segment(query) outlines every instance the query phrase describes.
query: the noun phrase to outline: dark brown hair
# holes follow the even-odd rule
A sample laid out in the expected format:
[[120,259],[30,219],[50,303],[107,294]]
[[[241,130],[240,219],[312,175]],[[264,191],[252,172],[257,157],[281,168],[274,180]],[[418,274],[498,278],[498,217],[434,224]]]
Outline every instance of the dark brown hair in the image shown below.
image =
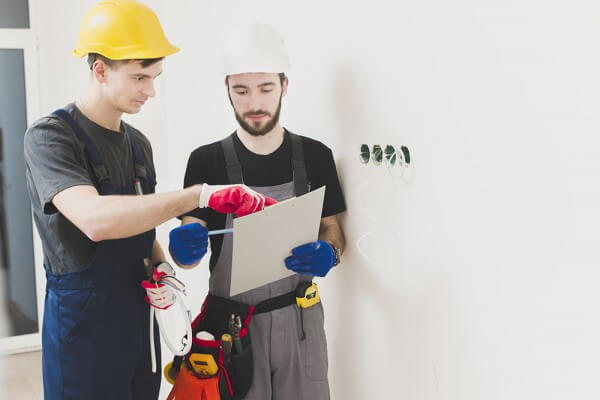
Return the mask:
[[93,65],[96,60],[101,60],[107,65],[111,68],[116,68],[121,65],[127,63],[134,61],[141,61],[141,65],[145,68],[150,66],[155,63],[165,58],[163,57],[159,58],[145,59],[137,59],[117,60],[113,60],[106,57],[100,54],[96,53],[89,53],[87,59],[88,64],[91,70]]

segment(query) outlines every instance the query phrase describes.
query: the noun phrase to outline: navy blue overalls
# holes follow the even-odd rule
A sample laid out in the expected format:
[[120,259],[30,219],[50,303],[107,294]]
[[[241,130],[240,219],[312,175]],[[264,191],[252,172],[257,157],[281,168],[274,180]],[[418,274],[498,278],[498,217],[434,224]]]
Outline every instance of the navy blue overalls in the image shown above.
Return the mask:
[[[84,400],[103,399],[157,399],[160,386],[160,374],[152,374],[149,341],[149,306],[145,301],[145,293],[140,283],[146,276],[143,259],[151,256],[156,231],[152,230],[129,238],[103,241],[98,243],[91,262],[83,270],[58,276],[51,273],[46,265],[47,285],[42,333],[44,394],[46,400],[71,399]],[[91,139],[66,111],[58,110],[53,113],[69,124],[85,147],[85,151],[94,174],[93,181],[100,195],[121,194],[136,194],[134,183],[123,187],[112,184],[99,152]],[[150,169],[146,168],[143,156],[131,132],[125,127],[135,160],[135,175],[140,181],[144,194],[154,191],[155,179]],[[155,341],[160,372],[160,343],[158,330],[155,325]]]

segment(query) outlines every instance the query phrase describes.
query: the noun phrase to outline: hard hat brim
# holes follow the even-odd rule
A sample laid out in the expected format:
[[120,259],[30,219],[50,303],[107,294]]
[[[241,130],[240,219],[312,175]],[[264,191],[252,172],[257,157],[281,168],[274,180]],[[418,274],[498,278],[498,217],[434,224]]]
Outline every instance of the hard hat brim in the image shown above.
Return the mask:
[[141,46],[131,47],[124,47],[117,49],[107,46],[98,44],[96,45],[90,45],[83,48],[76,48],[73,52],[76,57],[81,58],[91,53],[97,53],[109,59],[114,60],[139,59],[147,59],[162,58],[176,53],[181,50],[177,47],[169,44],[151,49],[145,48]]

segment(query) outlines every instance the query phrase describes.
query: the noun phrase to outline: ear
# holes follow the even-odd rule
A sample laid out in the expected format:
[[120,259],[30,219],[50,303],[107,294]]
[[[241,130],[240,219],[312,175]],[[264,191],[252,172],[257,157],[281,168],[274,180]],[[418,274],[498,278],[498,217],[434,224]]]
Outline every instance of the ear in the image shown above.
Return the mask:
[[287,75],[282,83],[282,97],[286,95],[287,93],[288,85],[289,83]]
[[108,66],[101,60],[96,60],[92,66],[92,74],[96,80],[100,83],[105,83],[106,81],[106,72],[108,68]]

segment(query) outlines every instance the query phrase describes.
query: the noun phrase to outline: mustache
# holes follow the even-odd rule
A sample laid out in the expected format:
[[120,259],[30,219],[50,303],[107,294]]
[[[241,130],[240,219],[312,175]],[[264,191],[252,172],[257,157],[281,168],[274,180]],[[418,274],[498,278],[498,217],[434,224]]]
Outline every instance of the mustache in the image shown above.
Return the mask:
[[258,110],[256,111],[250,111],[243,114],[243,117],[247,117],[256,115],[260,115],[263,114],[268,116],[272,116],[271,113],[268,112],[264,110]]

